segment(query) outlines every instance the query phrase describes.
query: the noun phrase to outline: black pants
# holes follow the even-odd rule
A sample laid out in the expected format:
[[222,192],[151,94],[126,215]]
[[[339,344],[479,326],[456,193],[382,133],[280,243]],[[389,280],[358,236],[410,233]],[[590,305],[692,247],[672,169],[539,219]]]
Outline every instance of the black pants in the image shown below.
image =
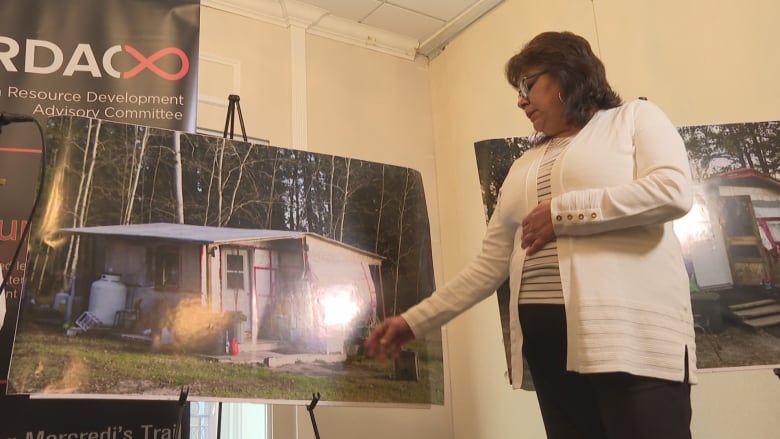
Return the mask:
[[690,424],[692,412],[690,401],[690,385],[687,379],[687,351],[686,356],[686,378],[684,383],[620,373],[582,374],[566,371],[566,324],[564,307],[560,305],[521,305],[519,309],[524,341],[523,349],[534,383],[548,439],[690,439]]

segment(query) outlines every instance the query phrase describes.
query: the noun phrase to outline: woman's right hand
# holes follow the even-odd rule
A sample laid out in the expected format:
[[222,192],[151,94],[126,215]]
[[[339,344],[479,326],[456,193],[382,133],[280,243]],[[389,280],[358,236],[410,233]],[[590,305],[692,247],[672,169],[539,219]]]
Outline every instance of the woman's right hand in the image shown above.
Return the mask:
[[406,321],[401,316],[395,316],[386,319],[377,325],[366,340],[365,344],[367,355],[372,358],[378,357],[381,361],[387,358],[388,352],[392,352],[392,357],[398,359],[402,346],[415,338],[414,334]]

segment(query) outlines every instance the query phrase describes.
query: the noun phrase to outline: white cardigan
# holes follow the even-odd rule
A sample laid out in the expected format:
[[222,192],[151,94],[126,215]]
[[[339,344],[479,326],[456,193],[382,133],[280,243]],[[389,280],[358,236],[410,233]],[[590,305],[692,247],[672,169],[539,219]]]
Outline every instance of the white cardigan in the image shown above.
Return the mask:
[[[575,137],[552,169],[552,217],[558,242],[559,261],[567,320],[567,369],[581,373],[622,372],[677,381],[684,380],[686,348],[690,383],[696,383],[696,350],[688,279],[679,243],[673,231],[672,220],[685,214],[692,205],[692,184],[688,159],[683,142],[675,127],[658,107],[644,100],[636,100],[612,109],[599,111]],[[520,388],[522,375],[522,337],[516,305],[525,252],[520,246],[521,221],[537,203],[536,175],[545,147],[538,147],[525,152],[512,166],[504,182],[495,211],[488,225],[480,253],[457,275],[431,296],[402,314],[416,335],[435,329],[493,293],[509,275],[510,281],[511,380],[513,387]]]

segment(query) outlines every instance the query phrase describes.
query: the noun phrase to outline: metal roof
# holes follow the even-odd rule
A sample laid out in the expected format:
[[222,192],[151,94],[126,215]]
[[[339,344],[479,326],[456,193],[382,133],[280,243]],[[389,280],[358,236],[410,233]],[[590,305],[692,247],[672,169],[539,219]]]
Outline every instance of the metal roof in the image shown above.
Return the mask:
[[332,243],[339,246],[380,259],[385,259],[382,256],[344,243],[309,232],[288,231],[261,229],[252,229],[193,225],[169,223],[147,223],[139,224],[96,226],[69,228],[61,228],[62,232],[85,235],[95,235],[137,238],[153,238],[204,244],[224,244],[254,241],[268,241],[286,239],[301,239],[309,237]]
[[145,224],[135,224],[64,228],[60,231],[79,234],[102,235],[133,237],[156,238],[207,244],[213,244],[255,240],[272,240],[290,238],[302,238],[308,234],[304,232],[236,228],[167,223],[149,223]]

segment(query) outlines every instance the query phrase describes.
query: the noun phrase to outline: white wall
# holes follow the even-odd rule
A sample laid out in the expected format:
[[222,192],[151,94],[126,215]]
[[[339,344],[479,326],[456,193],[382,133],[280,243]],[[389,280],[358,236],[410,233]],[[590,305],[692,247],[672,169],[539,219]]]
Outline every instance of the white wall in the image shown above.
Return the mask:
[[[708,0],[508,0],[457,37],[429,66],[424,60],[411,61],[307,34],[301,51],[301,34],[295,30],[207,8],[202,8],[199,126],[222,131],[228,93],[239,93],[249,136],[268,138],[273,145],[287,147],[303,137],[305,149],[416,168],[423,174],[431,219],[437,283],[453,276],[477,251],[485,224],[472,144],[483,139],[530,134],[531,126],[516,106],[516,94],[503,79],[504,62],[529,39],[543,30],[571,30],[588,38],[606,65],[610,81],[626,100],[643,95],[658,103],[677,125],[778,120],[780,62],[777,57],[779,3],[775,0],[716,1]],[[451,439],[543,437],[543,429],[533,393],[510,390],[506,379],[502,340],[495,299],[488,299],[447,326],[447,365],[450,386],[445,395],[446,405],[429,409],[317,407],[316,415],[321,436],[345,438],[414,438]],[[703,373],[693,392],[693,437],[712,439],[742,437],[774,439],[780,429],[780,383],[768,369],[734,372]],[[301,406],[275,409],[275,439],[313,438],[307,411]],[[304,88],[304,103],[292,98]],[[305,136],[296,131],[303,120]],[[301,67],[306,81],[301,85]]]
[[[290,41],[289,32],[282,27],[259,23],[253,19],[204,7],[201,11],[201,23],[197,121],[198,127],[223,132],[227,115],[228,95],[237,94],[241,97],[240,104],[248,136],[272,140],[279,145],[291,145],[291,80]],[[236,138],[240,138],[240,125],[236,114],[235,128]]]

